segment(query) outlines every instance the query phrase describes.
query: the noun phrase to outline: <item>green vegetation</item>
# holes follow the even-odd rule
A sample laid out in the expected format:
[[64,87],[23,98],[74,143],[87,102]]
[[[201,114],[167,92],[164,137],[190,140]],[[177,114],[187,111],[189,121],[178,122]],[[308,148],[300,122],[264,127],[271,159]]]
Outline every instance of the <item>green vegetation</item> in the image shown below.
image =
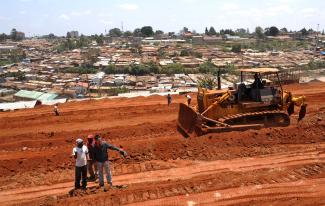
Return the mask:
[[231,51],[236,53],[240,53],[241,51],[241,44],[234,44],[232,47]]
[[199,87],[210,89],[212,89],[216,87],[217,85],[215,77],[211,75],[204,75],[203,77],[199,78],[198,77],[198,82],[197,82]]
[[25,52],[21,49],[15,49],[7,52],[3,52],[2,51],[1,56],[5,57],[5,59],[0,60],[0,66],[4,66],[10,64],[16,63],[22,61],[26,56]]
[[108,93],[113,96],[117,96],[119,94],[124,93],[128,93],[129,91],[129,89],[124,86],[120,87],[115,87],[108,90],[107,93]]
[[304,70],[314,70],[318,69],[325,68],[325,61],[320,61],[310,60],[308,64],[302,66],[300,67]]
[[26,80],[25,73],[20,71],[16,72],[5,73],[0,75],[0,78],[13,77],[17,80],[19,81],[23,81]]
[[59,52],[63,52],[68,50],[72,50],[80,48],[87,47],[89,46],[90,40],[84,36],[82,34],[81,37],[77,39],[71,39],[69,38],[62,42],[58,45],[55,48],[55,50]]

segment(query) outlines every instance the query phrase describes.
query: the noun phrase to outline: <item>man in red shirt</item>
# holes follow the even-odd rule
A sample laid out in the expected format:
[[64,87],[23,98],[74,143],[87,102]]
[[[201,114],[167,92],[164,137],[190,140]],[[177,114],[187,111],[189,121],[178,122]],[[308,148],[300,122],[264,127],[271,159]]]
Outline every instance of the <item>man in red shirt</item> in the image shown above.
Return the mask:
[[97,172],[98,174],[97,164],[94,156],[95,144],[94,135],[90,134],[87,138],[87,146],[89,154],[89,156],[88,163],[87,163],[89,175],[90,175],[88,179],[90,181],[95,181],[98,175]]

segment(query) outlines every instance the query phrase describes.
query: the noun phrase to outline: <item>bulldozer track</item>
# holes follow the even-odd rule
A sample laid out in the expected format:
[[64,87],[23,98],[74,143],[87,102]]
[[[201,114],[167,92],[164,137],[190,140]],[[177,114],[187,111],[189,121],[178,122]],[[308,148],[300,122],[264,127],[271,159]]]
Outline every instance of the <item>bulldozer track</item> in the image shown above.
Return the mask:
[[111,167],[111,171],[113,175],[121,175],[137,173],[144,172],[159,170],[175,168],[177,166],[175,166],[171,164],[165,164],[154,162],[141,162],[143,163],[129,164],[119,164],[113,163]]
[[[164,183],[157,185],[152,185],[142,189],[133,189],[122,191],[118,193],[110,194],[106,196],[92,201],[96,201],[96,205],[101,205],[105,202],[105,205],[123,205],[130,204],[152,200],[156,200],[169,197],[187,195],[194,193],[202,193],[215,190],[222,189],[225,187],[224,176],[230,176],[234,177],[234,181],[230,183],[234,188],[234,185],[241,186],[261,185],[265,184],[269,185],[283,183],[294,182],[307,179],[316,178],[321,175],[325,175],[325,163],[312,163],[314,164],[301,165],[297,168],[286,168],[287,171],[283,174],[279,174],[276,178],[268,176],[266,172],[262,170],[253,171],[259,174],[259,178],[254,177],[245,179],[245,180],[235,178],[241,176],[243,172],[225,172],[220,174],[216,174],[203,177],[199,180],[192,179],[188,181],[177,181],[173,184]],[[269,172],[277,173],[278,171],[274,170]],[[74,203],[70,205],[77,205]]]
[[[284,111],[278,110],[274,110],[272,111],[266,111],[256,112],[244,113],[233,115],[229,115],[219,119],[219,121],[220,121],[224,123],[232,125],[231,124],[231,123],[238,120],[242,118],[255,117],[260,117],[270,115],[288,116]],[[289,118],[289,123],[287,119],[286,122],[283,124],[288,124],[290,123],[290,119]]]

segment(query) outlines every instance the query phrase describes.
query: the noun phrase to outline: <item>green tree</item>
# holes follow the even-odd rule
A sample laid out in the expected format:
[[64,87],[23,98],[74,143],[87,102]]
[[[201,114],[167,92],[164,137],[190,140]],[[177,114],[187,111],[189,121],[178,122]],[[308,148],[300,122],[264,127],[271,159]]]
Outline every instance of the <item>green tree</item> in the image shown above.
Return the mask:
[[188,50],[184,49],[182,51],[181,49],[180,56],[189,56],[190,54],[190,52]]
[[263,39],[264,37],[264,32],[262,27],[258,26],[255,28],[255,34],[257,39]]
[[145,65],[148,69],[149,73],[151,73],[158,74],[160,70],[159,67],[155,62],[151,61],[145,64]]
[[109,35],[113,37],[118,37],[122,36],[122,31],[118,28],[114,28],[109,30]]
[[16,40],[17,38],[17,31],[14,27],[11,31],[11,34],[10,35],[12,40]]
[[107,66],[104,70],[105,73],[108,74],[115,74],[117,70],[115,65],[111,64]]
[[144,37],[150,37],[154,35],[154,34],[153,30],[151,26],[145,26],[141,28],[141,32]]
[[134,34],[130,31],[125,31],[123,34],[124,37],[130,37]]
[[155,33],[155,35],[163,35],[165,33],[161,30],[156,30]]
[[299,31],[301,32],[303,36],[307,36],[308,35],[308,31],[304,28]]
[[214,28],[214,27],[211,26],[208,33],[210,34],[208,35],[216,35],[217,33]]
[[68,32],[67,31],[66,38],[71,38],[71,34],[72,33]]
[[236,53],[240,53],[241,51],[241,44],[234,44],[232,47],[231,51]]
[[141,37],[142,36],[141,29],[140,28],[136,28],[133,32],[133,36],[136,37]]
[[209,32],[207,26],[205,29],[205,35],[209,35]]
[[199,87],[209,89],[214,89],[217,85],[215,77],[211,75],[204,75],[203,77],[199,77],[197,82]]
[[205,74],[209,73],[214,74],[216,72],[217,68],[212,62],[208,61],[204,62],[203,64],[199,65],[199,69],[198,67],[199,72]]
[[266,28],[265,31],[265,35],[268,36],[277,36],[279,33],[279,29],[277,27],[273,26],[269,28]]
[[3,41],[5,41],[7,39],[7,35],[5,33],[1,33],[3,34],[0,34],[0,42]]
[[287,28],[283,27],[285,28],[281,28],[280,31],[282,33],[288,33],[288,32]]

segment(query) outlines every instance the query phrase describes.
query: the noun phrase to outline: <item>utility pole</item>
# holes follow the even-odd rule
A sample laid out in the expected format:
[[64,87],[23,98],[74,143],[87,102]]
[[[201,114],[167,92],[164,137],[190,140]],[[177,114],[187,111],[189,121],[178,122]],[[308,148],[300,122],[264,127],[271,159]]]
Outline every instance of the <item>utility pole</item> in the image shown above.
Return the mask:
[[318,45],[318,38],[319,28],[319,24],[317,24],[316,38],[316,41],[314,51],[314,56],[316,56],[316,53]]

